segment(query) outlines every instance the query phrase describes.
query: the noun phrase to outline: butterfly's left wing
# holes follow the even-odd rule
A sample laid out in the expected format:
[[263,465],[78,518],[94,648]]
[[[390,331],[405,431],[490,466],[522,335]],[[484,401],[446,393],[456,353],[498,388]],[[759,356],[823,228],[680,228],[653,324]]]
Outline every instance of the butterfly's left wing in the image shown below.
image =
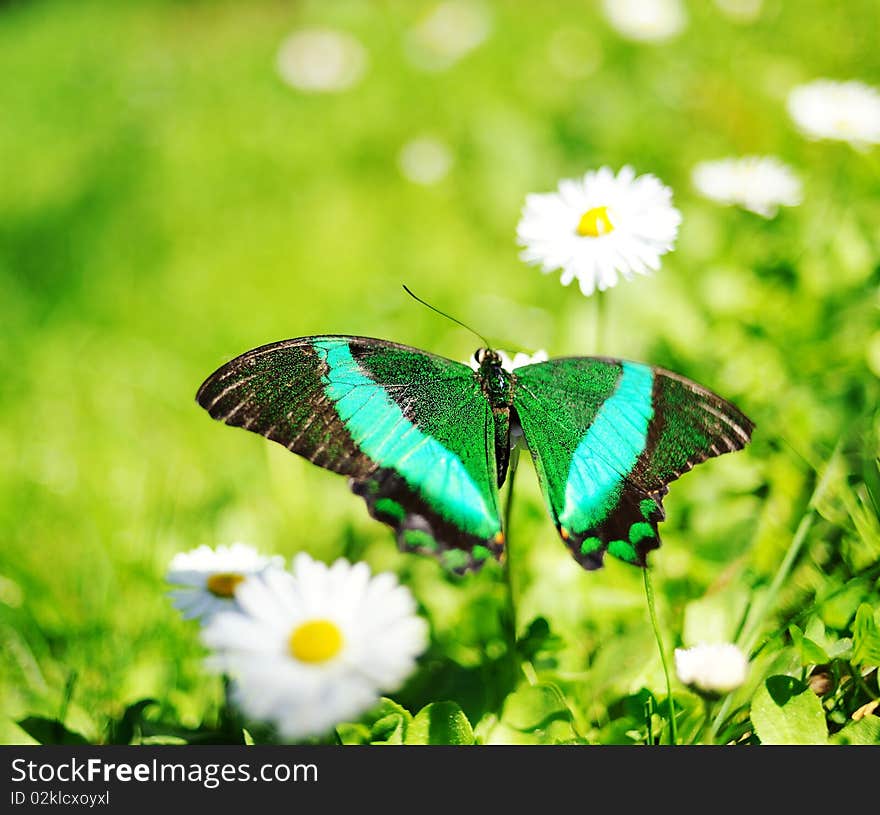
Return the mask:
[[326,469],[348,476],[351,489],[365,500],[372,516],[394,528],[400,548],[435,555],[451,570],[460,572],[480,565],[489,555],[500,555],[503,541],[498,503],[493,410],[482,393],[475,373],[466,365],[412,348],[378,339],[332,335],[291,339],[248,351],[217,370],[200,388],[196,399],[214,418],[265,436]]
[[659,368],[615,359],[582,357],[549,360],[515,370],[514,407],[535,463],[547,505],[560,534],[580,564],[588,569],[601,567],[605,551],[628,562],[645,567],[647,552],[661,545],[656,524],[664,518],[662,500],[671,481],[707,458],[742,448],[749,440],[754,424],[732,404],[690,380]]

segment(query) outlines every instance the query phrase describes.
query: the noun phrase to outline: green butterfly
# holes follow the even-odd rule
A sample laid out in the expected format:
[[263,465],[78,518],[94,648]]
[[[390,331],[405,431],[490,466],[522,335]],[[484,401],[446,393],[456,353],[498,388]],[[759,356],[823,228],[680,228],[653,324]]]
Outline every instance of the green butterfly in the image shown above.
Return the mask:
[[259,433],[320,466],[349,477],[351,490],[365,499],[370,515],[394,528],[400,549],[435,555],[452,571],[464,572],[502,554],[504,539],[498,494],[507,474],[512,439],[520,429],[534,460],[546,504],[559,533],[577,561],[586,569],[600,568],[605,553],[644,568],[647,552],[660,546],[657,524],[665,517],[662,502],[670,482],[705,459],[745,447],[755,426],[735,406],[682,376],[639,363],[600,357],[558,358],[506,371],[497,352],[483,347],[476,352],[477,372],[464,364],[403,345],[372,338],[329,335],[291,339],[250,350],[218,369],[200,387],[196,399],[215,419]]

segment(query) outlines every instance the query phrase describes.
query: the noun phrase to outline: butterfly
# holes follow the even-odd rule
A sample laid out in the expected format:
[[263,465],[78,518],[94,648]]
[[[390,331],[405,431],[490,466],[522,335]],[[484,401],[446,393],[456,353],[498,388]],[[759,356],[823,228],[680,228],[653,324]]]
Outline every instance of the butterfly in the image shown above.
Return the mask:
[[647,553],[660,545],[658,524],[665,516],[662,502],[670,482],[706,459],[745,447],[755,426],[738,408],[703,387],[675,373],[636,362],[600,357],[557,358],[506,371],[497,352],[485,347],[475,352],[477,368],[408,346],[368,337],[329,335],[291,339],[252,349],[219,368],[198,388],[197,401],[215,419],[265,436],[322,467],[348,477],[351,490],[365,500],[370,516],[392,527],[401,550],[434,555],[451,571],[461,573],[478,568],[491,557],[501,558],[505,539],[499,501],[511,454],[511,440],[521,434],[532,456],[549,514],[572,555],[585,569],[601,568],[605,554],[645,568]]

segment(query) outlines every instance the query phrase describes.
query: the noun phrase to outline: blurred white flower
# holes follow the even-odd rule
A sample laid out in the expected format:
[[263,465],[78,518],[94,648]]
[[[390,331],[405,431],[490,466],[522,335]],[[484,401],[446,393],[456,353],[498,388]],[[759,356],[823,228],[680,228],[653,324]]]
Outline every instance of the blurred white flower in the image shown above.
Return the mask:
[[657,42],[669,39],[681,32],[685,26],[687,21],[685,10],[680,0],[603,0],[603,11],[608,22],[624,37],[636,41],[652,41]]
[[430,136],[423,136],[407,142],[401,150],[398,157],[398,165],[403,176],[414,183],[425,185],[430,185],[438,182],[446,176],[453,162],[453,156],[447,145],[438,139]]
[[747,678],[748,661],[745,655],[736,645],[729,643],[717,643],[713,644],[699,644],[691,648],[675,650],[676,671],[680,681],[698,692],[710,695],[720,695],[728,693],[742,685]]
[[757,20],[760,16],[763,4],[763,0],[715,0],[716,6],[729,18],[737,22],[748,23]]
[[296,31],[283,41],[277,54],[277,68],[281,76],[287,83],[301,91],[312,92],[338,92],[350,88],[361,79],[367,67],[367,52],[358,40],[348,33],[329,29],[312,28]]
[[695,187],[703,196],[722,204],[739,206],[767,218],[772,218],[777,214],[779,206],[796,206],[802,201],[802,188],[800,180],[790,167],[773,157],[746,156],[698,163],[693,169],[692,180]]
[[880,142],[880,92],[875,88],[855,80],[843,82],[825,79],[821,79],[793,88],[788,97],[788,110],[795,123],[804,135],[812,139],[828,139],[845,141],[860,149]]
[[489,11],[482,3],[463,0],[450,0],[437,5],[410,30],[407,37],[407,51],[410,58],[417,66],[427,70],[445,70],[484,42],[491,32],[491,17]]
[[[508,353],[500,349],[493,349],[500,356],[502,366],[507,372],[512,372],[514,369],[541,362],[547,361],[549,358],[547,352],[541,348],[532,355],[522,352],[516,352],[512,358]],[[480,366],[475,357],[471,357],[467,363],[475,370],[479,370]]]
[[586,173],[582,179],[567,179],[559,182],[557,193],[528,194],[517,229],[518,243],[525,248],[520,257],[526,262],[540,265],[544,274],[560,268],[562,285],[568,285],[577,277],[582,293],[589,296],[597,289],[601,291],[616,285],[619,274],[629,281],[636,274],[647,274],[660,268],[660,257],[673,248],[681,216],[671,201],[671,190],[650,173],[637,177],[632,167],[624,166],[616,176],[608,166]]
[[251,546],[241,543],[235,543],[229,546],[222,545],[214,549],[206,545],[175,555],[169,566],[167,582],[181,587],[170,592],[173,603],[187,619],[199,618],[205,620],[218,612],[233,609],[236,605],[236,589],[248,577],[272,569],[284,569],[284,559],[280,556],[264,556]]
[[368,565],[339,559],[330,568],[301,552],[294,560],[292,573],[272,570],[244,582],[237,591],[239,610],[216,615],[203,631],[203,641],[216,652],[207,664],[228,674],[234,681],[233,701],[249,717],[274,724],[284,739],[297,740],[326,733],[335,724],[357,718],[377,702],[381,692],[396,690],[415,668],[415,660],[427,645],[427,625],[417,614],[413,595],[389,572],[371,577]]

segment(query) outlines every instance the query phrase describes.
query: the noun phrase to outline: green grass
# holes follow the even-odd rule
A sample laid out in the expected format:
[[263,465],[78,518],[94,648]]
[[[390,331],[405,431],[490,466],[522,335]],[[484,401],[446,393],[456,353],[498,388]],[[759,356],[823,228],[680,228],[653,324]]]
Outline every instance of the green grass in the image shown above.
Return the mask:
[[[690,25],[680,37],[660,46],[627,43],[610,30],[593,3],[560,0],[532,10],[512,2],[491,2],[492,36],[443,73],[421,72],[406,57],[405,32],[431,5],[421,2],[47,2],[0,4],[0,155],[0,296],[4,337],[0,387],[0,742],[29,741],[15,722],[30,714],[57,717],[74,676],[67,725],[99,741],[127,704],[149,696],[162,703],[154,716],[195,728],[213,721],[223,697],[219,682],[204,672],[196,628],[181,621],[165,597],[164,571],[174,552],[243,540],[286,557],[303,549],[327,561],[345,554],[400,574],[432,621],[433,648],[398,700],[413,712],[432,701],[454,700],[484,740],[517,740],[524,731],[492,723],[510,690],[528,680],[505,667],[504,584],[500,566],[460,580],[447,578],[433,561],[397,553],[388,529],[372,521],[342,480],[254,436],[213,423],[194,402],[196,388],[219,364],[250,347],[281,338],[331,332],[380,336],[462,360],[474,352],[474,338],[405,297],[401,282],[508,348],[545,348],[553,355],[596,353],[595,303],[519,262],[513,235],[525,195],[600,165],[630,164],[669,183],[684,219],[676,249],[656,276],[616,287],[608,296],[603,352],[672,368],[731,398],[758,423],[753,442],[744,452],[709,462],[671,487],[661,550],[651,556],[658,611],[668,649],[697,635],[710,619],[729,639],[744,631],[763,647],[747,683],[728,703],[731,734],[749,733],[748,704],[767,673],[807,678],[816,661],[801,661],[786,630],[793,618],[826,646],[852,636],[856,609],[865,601],[877,612],[880,487],[880,153],[802,139],[784,112],[789,87],[822,76],[880,82],[876,3],[774,3],[755,25],[734,24],[708,3],[689,2]],[[614,562],[596,574],[581,571],[554,534],[526,456],[518,475],[511,553],[521,635],[536,616],[546,618],[561,647],[531,654],[532,679],[561,690],[580,737],[593,741],[640,741],[645,693],[666,696],[638,569]],[[689,172],[699,159],[772,152],[804,177],[805,202],[770,221],[698,199]],[[357,36],[369,51],[369,71],[358,87],[340,94],[304,95],[285,85],[275,71],[275,52],[286,33],[306,23],[339,27]],[[401,145],[427,131],[448,142],[456,160],[448,177],[431,188],[409,183],[396,168]],[[858,689],[843,680],[822,699],[832,733],[878,689],[875,669]],[[580,78],[561,73],[551,51],[561,31],[592,57],[596,69]],[[684,738],[696,733],[700,701],[674,682]],[[813,518],[786,572],[779,572],[803,516]]]

